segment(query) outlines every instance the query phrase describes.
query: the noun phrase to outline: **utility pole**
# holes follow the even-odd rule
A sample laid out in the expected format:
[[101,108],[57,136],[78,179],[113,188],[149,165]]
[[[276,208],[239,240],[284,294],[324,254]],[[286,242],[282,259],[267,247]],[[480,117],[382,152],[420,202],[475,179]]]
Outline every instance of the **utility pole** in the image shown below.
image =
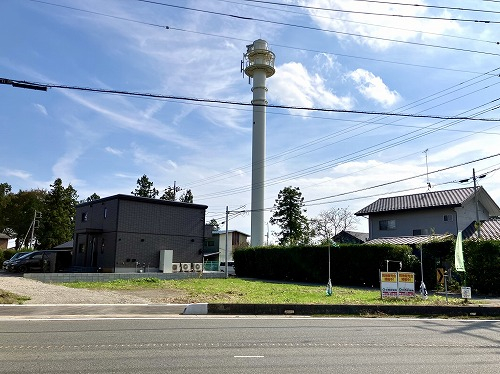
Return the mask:
[[481,236],[480,227],[479,214],[478,203],[477,188],[476,179],[475,170],[473,167],[473,171],[474,191],[475,204],[476,216],[476,223],[478,235],[478,240],[480,240]]
[[[478,176],[476,177],[475,169],[473,167],[473,175],[472,177],[474,185],[474,197],[475,205],[476,221],[475,223],[478,235],[478,241],[481,237],[481,230],[480,225],[481,227],[479,216],[479,207],[477,189],[477,179],[485,178],[486,174],[487,173]],[[460,183],[464,183],[469,182],[471,178],[467,178],[465,179],[459,180]]]
[[226,219],[225,238],[225,277],[227,280],[228,276],[228,222],[228,217],[229,213],[228,206],[226,206]]

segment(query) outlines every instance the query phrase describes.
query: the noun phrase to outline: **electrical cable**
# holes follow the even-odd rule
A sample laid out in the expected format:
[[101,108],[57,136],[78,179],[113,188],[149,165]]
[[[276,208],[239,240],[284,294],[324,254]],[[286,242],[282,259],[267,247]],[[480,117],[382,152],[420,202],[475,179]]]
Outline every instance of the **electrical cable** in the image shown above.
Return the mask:
[[[169,7],[186,10],[221,16],[238,19],[278,25],[315,31],[319,31],[343,35],[353,36],[390,42],[414,45],[436,48],[450,50],[465,52],[482,54],[496,56],[500,56],[500,54],[491,52],[482,51],[446,46],[437,45],[417,42],[406,41],[381,37],[352,33],[335,30],[324,29],[317,27],[293,24],[285,22],[275,21],[252,17],[242,16],[213,11],[204,10],[188,7],[163,3],[150,0],[134,0],[136,1]],[[500,21],[488,21],[488,23],[500,23]]]
[[[38,0],[27,0],[34,2],[68,9],[120,20],[142,24],[159,28],[181,32],[190,33],[207,36],[227,39],[241,41],[245,42],[246,44],[251,43],[251,41],[235,37],[191,30],[170,26],[141,21],[123,17],[111,15],[100,12],[92,11],[74,7],[51,3],[46,1]],[[480,73],[466,70],[449,68],[425,65],[379,59],[367,57],[350,55],[346,54],[304,48],[277,44],[273,44],[273,47],[278,47],[288,49],[310,52],[317,53],[321,53],[343,57],[393,64],[439,70],[475,74],[480,74]],[[464,37],[418,31],[419,32],[425,34],[430,34],[447,37],[494,44],[498,44],[498,42],[475,39]],[[372,26],[386,27],[388,26],[373,25]],[[350,21],[344,20],[344,22],[354,22]],[[413,30],[405,30],[409,32]]]
[[[454,10],[485,13],[500,14],[500,11],[484,10],[480,9],[464,8],[458,7],[442,6],[423,4],[412,4],[408,3],[394,2],[374,0],[351,0],[354,2],[361,2],[392,5],[405,6],[415,8],[430,8],[435,9]],[[269,4],[281,6],[286,7],[290,7],[306,9],[327,11],[340,12],[353,13],[370,14],[372,13],[358,12],[352,12],[344,10],[335,9],[322,7],[317,7],[301,5],[286,3],[281,3],[272,1],[256,0],[243,0],[241,1],[256,3]],[[482,22],[489,23],[489,21],[473,21],[476,22]],[[388,14],[386,14],[379,14],[384,16]],[[429,19],[436,19],[436,18],[431,18]],[[438,20],[443,18],[437,18]]]

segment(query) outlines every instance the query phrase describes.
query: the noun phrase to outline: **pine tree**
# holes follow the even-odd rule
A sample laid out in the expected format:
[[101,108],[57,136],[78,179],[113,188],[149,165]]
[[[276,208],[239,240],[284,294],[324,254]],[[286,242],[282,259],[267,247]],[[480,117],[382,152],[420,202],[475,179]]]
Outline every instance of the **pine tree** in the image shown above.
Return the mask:
[[310,234],[308,220],[304,213],[307,211],[303,209],[304,203],[304,199],[298,187],[286,187],[278,193],[278,198],[274,205],[274,213],[270,220],[271,223],[276,225],[282,230],[277,233],[278,241],[280,245],[295,245],[308,243],[310,239]]
[[142,177],[137,180],[137,187],[133,192],[132,190],[131,194],[140,197],[155,198],[159,195],[158,189],[157,191],[153,186],[153,182],[149,180],[149,178],[145,175],[142,176]]
[[41,249],[49,249],[72,239],[74,230],[74,220],[78,196],[75,189],[70,185],[65,188],[62,183],[61,179],[57,178],[51,186],[52,189],[48,192],[44,199],[42,213],[40,221],[40,226],[37,230],[38,247]]

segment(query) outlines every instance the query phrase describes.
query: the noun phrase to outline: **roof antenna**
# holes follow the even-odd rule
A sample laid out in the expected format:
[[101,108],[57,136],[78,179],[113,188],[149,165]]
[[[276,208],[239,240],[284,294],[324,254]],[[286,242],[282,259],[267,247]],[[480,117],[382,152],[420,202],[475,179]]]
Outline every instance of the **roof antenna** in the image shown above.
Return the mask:
[[427,182],[428,192],[431,188],[431,185],[429,179],[428,163],[427,152],[428,154],[428,149],[427,149],[422,153],[425,153],[426,163],[426,168]]

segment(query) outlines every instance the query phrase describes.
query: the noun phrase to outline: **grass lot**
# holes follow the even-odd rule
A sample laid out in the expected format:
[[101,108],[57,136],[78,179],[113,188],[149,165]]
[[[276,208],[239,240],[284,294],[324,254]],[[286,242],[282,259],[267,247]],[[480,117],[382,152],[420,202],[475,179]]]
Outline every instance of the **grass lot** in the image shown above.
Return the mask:
[[31,298],[27,297],[21,296],[6,291],[0,290],[0,304],[21,304],[25,301],[29,300]]
[[[420,297],[401,299],[387,299],[381,300],[379,289],[363,289],[343,287],[334,287],[332,296],[326,296],[326,285],[310,285],[249,280],[235,278],[223,279],[195,279],[173,280],[160,280],[156,278],[145,278],[132,280],[119,280],[108,282],[80,282],[64,283],[67,287],[108,290],[127,290],[131,291],[148,290],[155,290],[166,294],[170,291],[176,291],[177,296],[170,302],[185,303],[195,302],[224,303],[299,304],[395,304],[418,305],[446,305],[446,297],[438,296],[430,296],[426,301]],[[449,298],[449,304],[459,305],[463,303],[462,299]]]

